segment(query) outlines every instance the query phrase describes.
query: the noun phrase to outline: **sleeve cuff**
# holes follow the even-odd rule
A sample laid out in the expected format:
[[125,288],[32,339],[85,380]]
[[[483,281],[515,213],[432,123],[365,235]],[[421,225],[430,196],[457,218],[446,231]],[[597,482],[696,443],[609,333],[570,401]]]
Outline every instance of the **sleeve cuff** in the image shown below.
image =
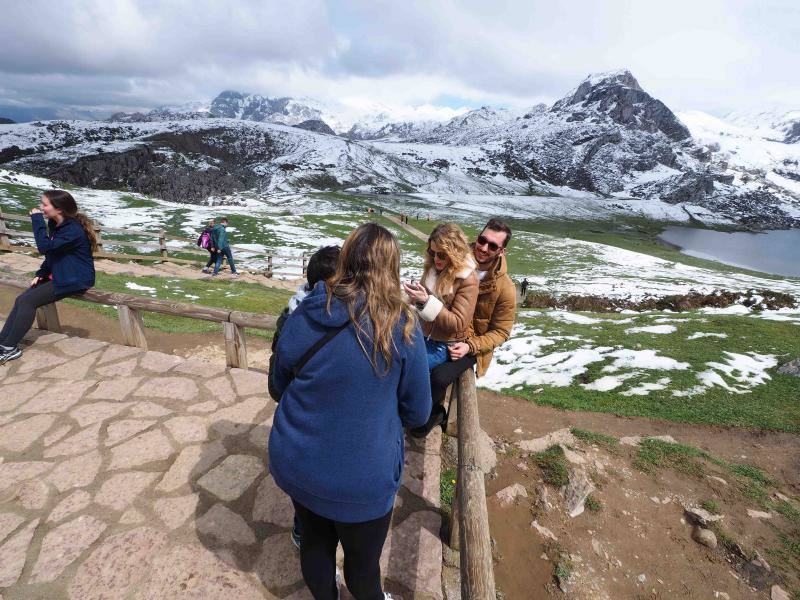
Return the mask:
[[426,321],[430,322],[434,321],[443,308],[443,304],[439,299],[432,295],[430,295],[423,308],[419,312],[420,318]]

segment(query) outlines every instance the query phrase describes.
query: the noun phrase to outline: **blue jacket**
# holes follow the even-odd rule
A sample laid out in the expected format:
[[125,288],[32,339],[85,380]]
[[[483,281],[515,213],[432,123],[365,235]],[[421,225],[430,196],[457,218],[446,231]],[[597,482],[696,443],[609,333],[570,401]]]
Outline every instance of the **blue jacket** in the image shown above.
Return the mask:
[[221,250],[229,247],[229,242],[226,229],[222,224],[216,224],[212,229],[211,234],[212,242],[212,246],[217,249]]
[[349,316],[345,304],[334,297],[328,314],[325,282],[320,282],[286,321],[277,348],[273,380],[281,399],[275,414],[269,442],[270,470],[278,486],[296,501],[318,515],[341,522],[358,523],[382,517],[390,510],[401,481],[404,459],[404,427],[418,427],[426,422],[431,412],[431,394],[424,340],[419,324],[415,325],[411,345],[404,343],[400,324],[395,331],[396,352],[387,376],[378,377],[358,343],[353,326],[347,327],[319,350],[289,384],[291,368],[328,329],[347,323]]
[[75,219],[67,218],[58,227],[53,219],[49,223],[52,235],[48,235],[48,229],[42,213],[34,213],[31,218],[35,242],[39,253],[46,257],[36,275],[45,279],[51,275],[56,296],[63,296],[83,291],[95,285],[95,269],[89,239],[81,224]]

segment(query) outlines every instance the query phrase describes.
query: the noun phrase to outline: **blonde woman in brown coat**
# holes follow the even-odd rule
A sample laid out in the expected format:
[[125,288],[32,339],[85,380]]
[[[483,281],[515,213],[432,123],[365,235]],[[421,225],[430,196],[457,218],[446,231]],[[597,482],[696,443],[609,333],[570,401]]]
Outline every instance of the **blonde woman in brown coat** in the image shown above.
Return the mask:
[[[429,237],[421,283],[404,283],[404,290],[417,309],[426,343],[429,370],[449,360],[449,346],[464,341],[469,337],[478,294],[478,279],[475,271],[476,263],[467,238],[459,226],[452,223],[438,224]],[[426,425],[413,430],[411,434],[422,438],[435,427],[444,422],[445,412],[440,400],[433,405],[431,417]]]

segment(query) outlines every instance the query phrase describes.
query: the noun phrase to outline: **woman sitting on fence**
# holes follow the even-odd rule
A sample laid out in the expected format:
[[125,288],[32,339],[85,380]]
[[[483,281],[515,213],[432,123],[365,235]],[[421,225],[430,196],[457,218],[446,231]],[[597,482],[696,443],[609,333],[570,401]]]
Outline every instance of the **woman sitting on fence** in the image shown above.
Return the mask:
[[344,574],[348,589],[357,600],[383,600],[379,559],[387,534],[404,464],[404,428],[424,424],[430,413],[431,400],[424,342],[416,317],[401,297],[399,274],[400,250],[389,230],[370,222],[351,232],[343,246],[336,272],[327,282],[320,281],[286,321],[276,349],[273,382],[281,400],[276,411],[269,441],[269,467],[277,485],[292,498],[302,533],[300,559],[303,577],[315,600],[335,600],[338,596],[338,575],[336,571],[336,547],[340,541],[344,550]]
[[85,291],[95,284],[95,272],[92,254],[97,248],[97,242],[91,220],[79,211],[75,201],[69,192],[58,190],[48,190],[42,195],[39,208],[35,208],[30,211],[32,226],[37,249],[45,258],[29,289],[18,296],[0,334],[0,365],[23,355],[18,344],[33,324],[37,308],[54,302],[66,296]]
[[[410,301],[416,306],[420,316],[426,345],[429,369],[433,369],[449,360],[448,344],[464,341],[469,335],[478,295],[479,287],[474,257],[467,238],[457,224],[445,223],[436,226],[429,237],[421,283],[404,283],[404,289]],[[446,415],[444,407],[440,403],[444,398],[436,398],[428,422],[424,426],[411,430],[411,436],[424,437],[435,427],[443,423]]]

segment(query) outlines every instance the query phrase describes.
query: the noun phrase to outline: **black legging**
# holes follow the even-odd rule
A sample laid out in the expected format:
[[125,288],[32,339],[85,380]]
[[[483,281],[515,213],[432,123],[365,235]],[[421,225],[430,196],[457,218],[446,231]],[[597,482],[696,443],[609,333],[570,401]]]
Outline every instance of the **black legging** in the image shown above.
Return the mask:
[[48,281],[35,287],[26,290],[16,298],[14,306],[8,316],[0,334],[0,345],[11,347],[16,346],[32,326],[36,313],[36,309],[44,305],[54,302],[58,299],[55,294],[52,281]]
[[384,517],[361,523],[342,523],[319,516],[300,504],[293,501],[302,534],[300,553],[301,568],[305,582],[315,600],[337,600],[337,591],[335,585],[336,552],[337,544],[341,542],[344,552],[344,575],[347,588],[356,600],[383,600],[384,596],[381,584],[380,561],[383,546],[388,533],[392,513],[391,509]]
[[216,261],[217,256],[217,252],[213,252],[209,250],[210,257],[207,263],[205,268],[208,269],[214,265]]
[[432,409],[437,411],[437,407],[443,403],[448,386],[452,383],[467,369],[473,367],[476,363],[476,355],[467,355],[455,361],[447,361],[433,368],[430,373],[430,377],[432,398]]

